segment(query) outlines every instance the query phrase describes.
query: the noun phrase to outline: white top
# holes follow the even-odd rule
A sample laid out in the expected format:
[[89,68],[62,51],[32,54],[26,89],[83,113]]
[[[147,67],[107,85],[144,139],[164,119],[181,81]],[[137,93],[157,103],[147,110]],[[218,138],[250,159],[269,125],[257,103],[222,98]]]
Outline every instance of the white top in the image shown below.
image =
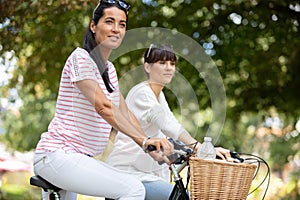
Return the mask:
[[[160,93],[158,100],[146,81],[131,88],[126,98],[126,102],[129,108],[137,118],[147,136],[154,138],[159,138],[170,137],[177,139],[184,129],[171,112],[163,92]],[[170,181],[170,176],[167,164],[159,165],[151,156],[147,154],[130,138],[124,134],[118,133],[115,141],[113,150],[106,161],[113,166],[134,175],[142,181],[148,181],[163,180]]]
[[112,127],[97,113],[91,103],[90,103],[76,86],[75,82],[83,80],[95,80],[99,85],[108,99],[112,101],[115,105],[119,106],[119,93],[118,80],[115,68],[111,62],[107,63],[109,77],[111,82],[116,89],[113,93],[109,93],[106,88],[96,64],[89,55],[87,51],[81,48],[77,48],[72,53],[67,60],[62,72],[57,101],[55,115],[48,128],[48,132],[43,133],[36,149],[36,153],[41,153],[47,151],[54,151],[57,149],[62,149],[66,152],[77,152],[93,156],[98,155],[103,151],[108,142],[109,135]]

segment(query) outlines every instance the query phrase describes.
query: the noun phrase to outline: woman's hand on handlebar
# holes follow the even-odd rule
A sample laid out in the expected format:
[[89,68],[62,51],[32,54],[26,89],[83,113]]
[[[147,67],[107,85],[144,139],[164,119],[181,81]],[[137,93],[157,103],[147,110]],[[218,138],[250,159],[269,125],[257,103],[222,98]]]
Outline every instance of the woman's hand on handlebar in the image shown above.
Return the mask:
[[217,157],[222,158],[220,159],[230,161],[232,159],[230,154],[230,150],[228,149],[226,149],[221,147],[217,147],[215,148]]
[[155,160],[160,163],[165,163],[169,164],[170,162],[170,161],[167,156],[166,157],[162,151],[156,152],[158,151],[152,151],[148,153],[150,154],[149,155]]
[[174,150],[174,146],[173,145],[168,139],[164,138],[149,138],[148,140],[147,138],[146,145],[145,143],[146,148],[150,145],[152,145],[156,147],[156,151],[157,153],[161,151],[163,152],[163,155],[168,156],[172,154]]

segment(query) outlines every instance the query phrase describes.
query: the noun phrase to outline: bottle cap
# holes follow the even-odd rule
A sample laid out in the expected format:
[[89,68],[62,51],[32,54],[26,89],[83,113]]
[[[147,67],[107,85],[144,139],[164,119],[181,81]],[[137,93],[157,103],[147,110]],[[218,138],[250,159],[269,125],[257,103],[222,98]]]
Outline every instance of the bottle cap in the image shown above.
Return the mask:
[[210,137],[204,137],[204,141],[211,142],[212,140],[212,138]]

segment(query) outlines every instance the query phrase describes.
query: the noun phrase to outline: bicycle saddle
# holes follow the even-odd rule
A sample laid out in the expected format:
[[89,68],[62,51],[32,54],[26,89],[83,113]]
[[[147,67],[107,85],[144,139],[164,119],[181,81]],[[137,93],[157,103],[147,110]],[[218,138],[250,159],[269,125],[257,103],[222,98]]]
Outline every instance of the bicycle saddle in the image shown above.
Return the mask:
[[30,179],[30,184],[36,186],[43,188],[43,189],[46,193],[48,190],[52,190],[57,192],[63,189],[60,189],[62,188],[57,187],[54,185],[50,183],[41,177],[37,175],[36,176],[32,176]]

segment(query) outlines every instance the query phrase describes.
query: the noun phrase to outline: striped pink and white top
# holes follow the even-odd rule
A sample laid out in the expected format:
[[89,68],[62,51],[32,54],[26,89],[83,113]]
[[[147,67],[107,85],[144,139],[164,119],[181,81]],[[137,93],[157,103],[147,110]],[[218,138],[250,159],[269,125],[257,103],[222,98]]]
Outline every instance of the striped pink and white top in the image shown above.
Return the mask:
[[107,144],[110,132],[112,127],[96,112],[94,108],[76,86],[77,81],[90,79],[91,80],[96,80],[108,99],[112,101],[115,105],[119,106],[119,94],[118,79],[114,65],[110,62],[107,63],[109,77],[112,84],[115,88],[114,92],[109,93],[106,88],[96,64],[89,55],[87,51],[81,48],[77,48],[72,53],[67,60],[62,72],[61,79],[56,107],[55,115],[48,128],[48,132],[43,133],[36,149],[36,153],[41,153],[47,151],[54,151],[57,149],[62,149],[66,152],[77,152],[93,156],[98,155],[102,152]]

